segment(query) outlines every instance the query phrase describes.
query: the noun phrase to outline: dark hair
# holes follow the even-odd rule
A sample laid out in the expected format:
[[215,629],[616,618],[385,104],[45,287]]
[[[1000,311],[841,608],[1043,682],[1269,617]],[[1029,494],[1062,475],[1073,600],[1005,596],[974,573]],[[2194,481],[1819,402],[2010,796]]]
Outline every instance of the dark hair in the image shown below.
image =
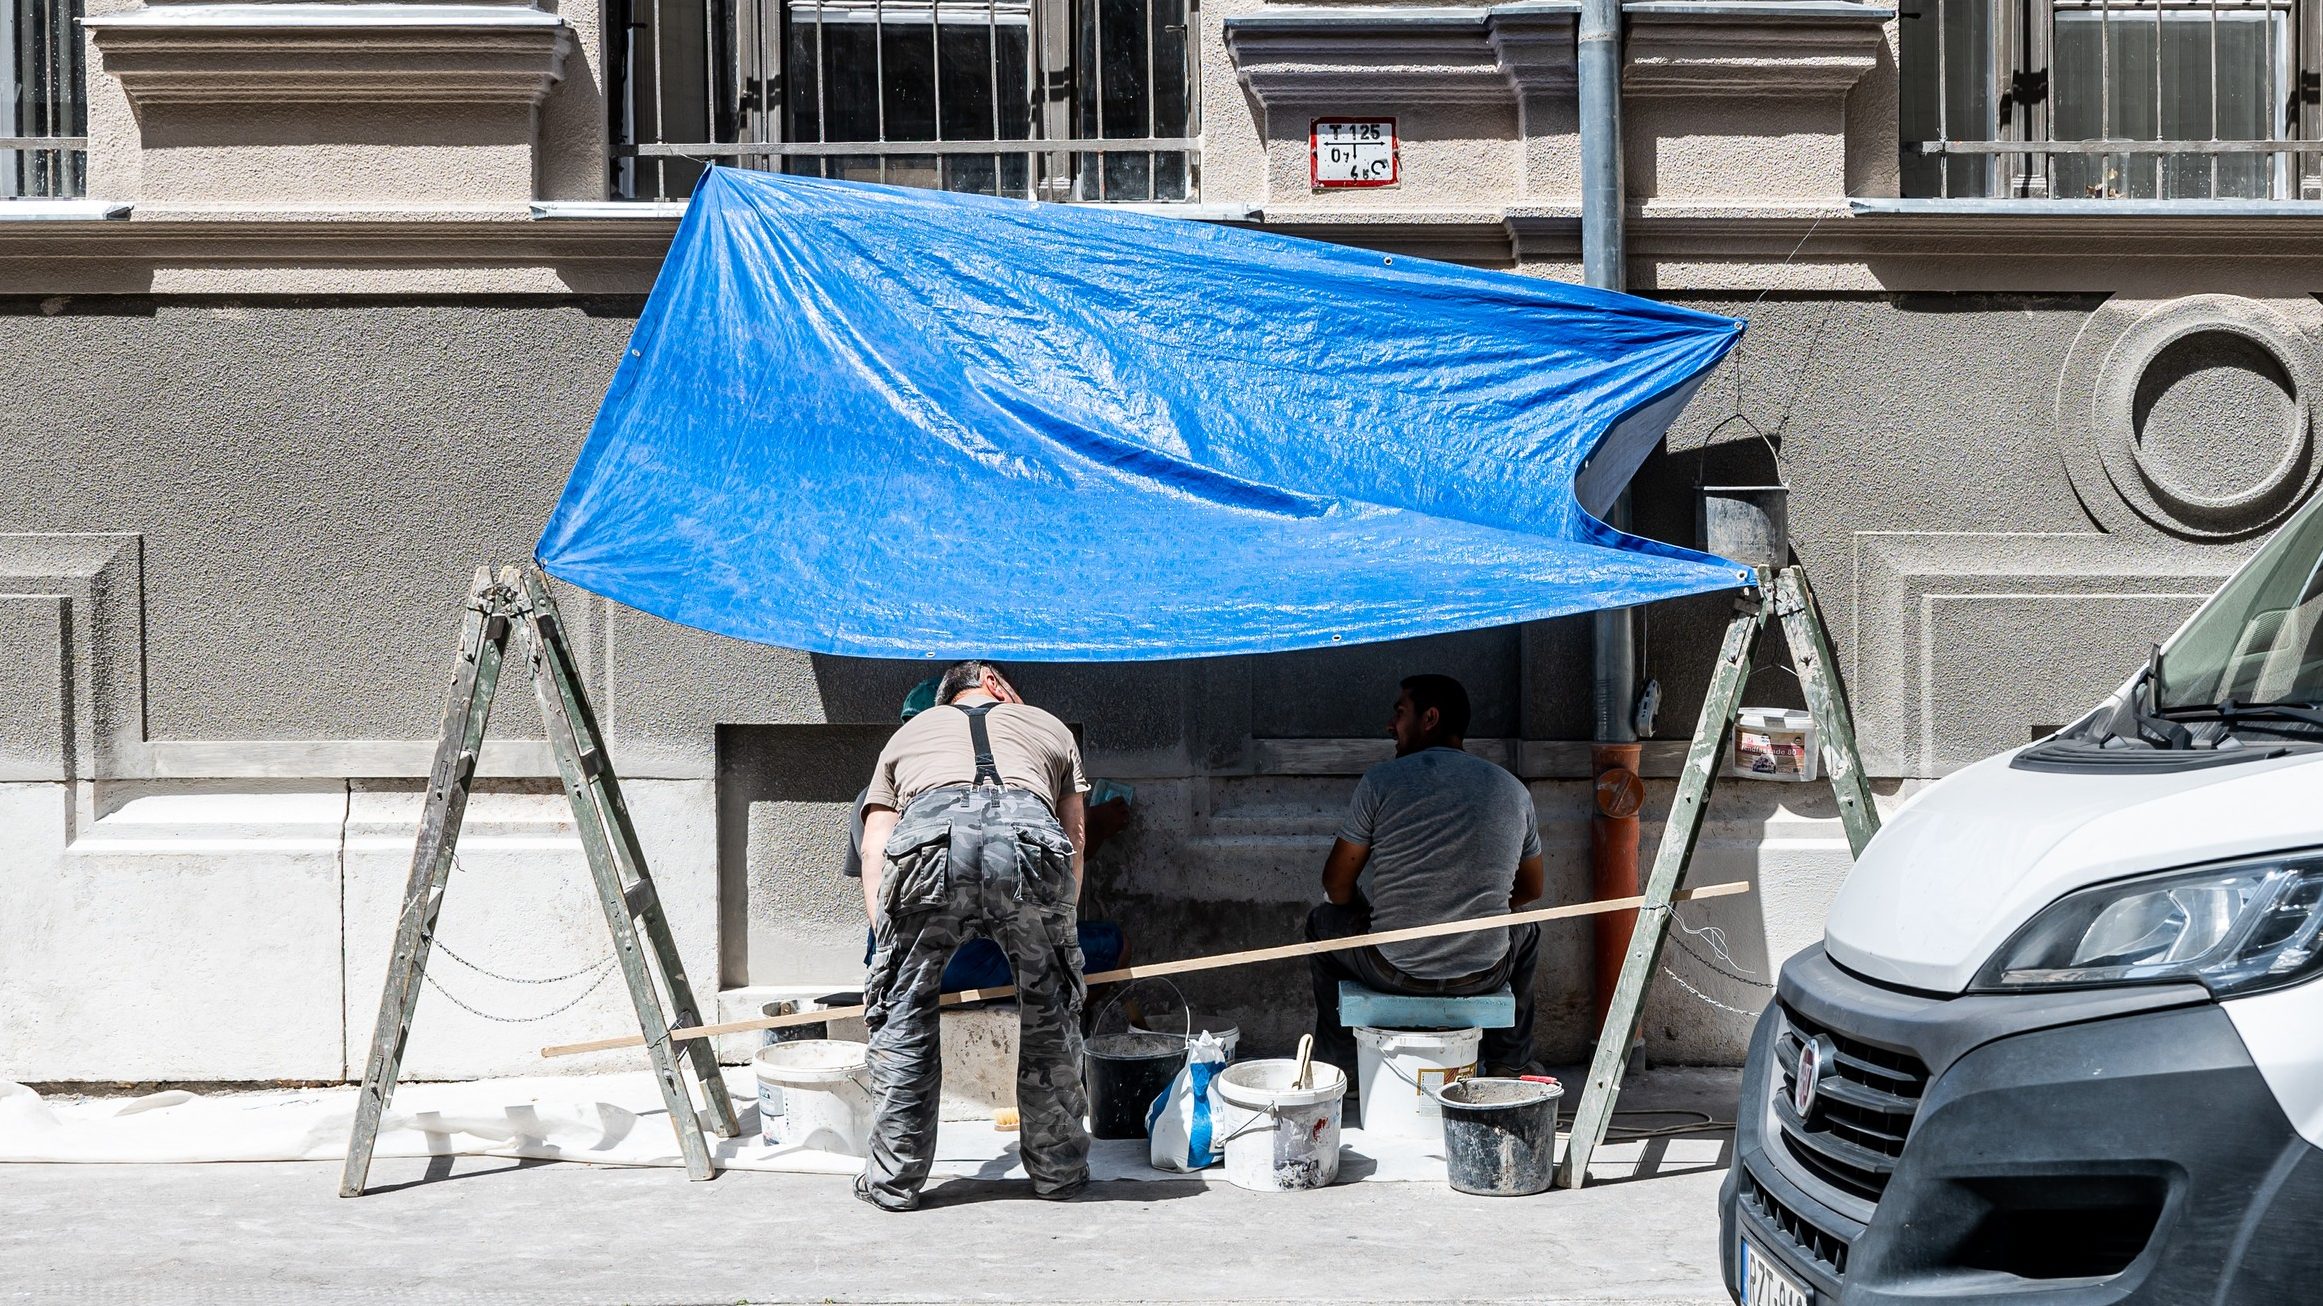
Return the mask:
[[1437,674],[1419,674],[1402,679],[1401,687],[1410,697],[1415,715],[1434,708],[1439,714],[1438,734],[1446,738],[1464,738],[1470,722],[1471,708],[1468,694],[1460,682],[1449,676]]
[[995,664],[980,660],[966,660],[953,665],[943,673],[936,692],[936,703],[949,704],[959,694],[979,687],[986,673],[1001,675],[1000,668]]

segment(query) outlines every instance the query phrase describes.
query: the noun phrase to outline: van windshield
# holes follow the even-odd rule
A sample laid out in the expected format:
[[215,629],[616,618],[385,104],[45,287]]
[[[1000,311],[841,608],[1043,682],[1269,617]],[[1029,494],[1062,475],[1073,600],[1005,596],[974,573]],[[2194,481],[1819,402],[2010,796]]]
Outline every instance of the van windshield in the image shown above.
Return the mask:
[[2276,534],[2160,653],[2157,684],[2144,687],[2158,715],[2179,721],[2217,720],[2235,733],[2268,731],[2296,736],[2323,734],[2323,498],[2317,498]]

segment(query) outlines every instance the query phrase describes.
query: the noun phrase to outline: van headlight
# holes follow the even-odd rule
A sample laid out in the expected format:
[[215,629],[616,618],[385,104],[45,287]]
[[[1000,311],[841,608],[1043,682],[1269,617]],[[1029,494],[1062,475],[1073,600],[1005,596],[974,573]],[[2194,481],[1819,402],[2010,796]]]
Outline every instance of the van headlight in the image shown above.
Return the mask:
[[2323,854],[2311,852],[2231,863],[2104,884],[2066,895],[2042,911],[2003,946],[1979,975],[1974,988],[1991,991],[2192,980],[2203,984],[2217,997],[2296,983],[2323,969],[2317,934],[2323,927]]

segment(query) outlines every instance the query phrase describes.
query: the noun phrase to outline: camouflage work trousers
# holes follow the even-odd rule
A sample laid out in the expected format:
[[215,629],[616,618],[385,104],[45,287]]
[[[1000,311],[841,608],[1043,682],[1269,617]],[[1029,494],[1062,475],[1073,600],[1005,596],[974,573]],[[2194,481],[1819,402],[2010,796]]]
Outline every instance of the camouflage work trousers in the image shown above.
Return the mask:
[[1029,794],[987,786],[923,795],[907,808],[888,844],[880,893],[883,909],[864,990],[874,1108],[869,1160],[857,1191],[878,1206],[905,1210],[916,1204],[934,1158],[942,1074],[937,1002],[944,968],[960,942],[988,937],[1007,955],[1016,978],[1021,1027],[1017,1064],[1020,1153],[1037,1195],[1068,1194],[1086,1180],[1089,1145],[1081,1021],[1085,989],[1077,935],[1070,844],[1045,804]]

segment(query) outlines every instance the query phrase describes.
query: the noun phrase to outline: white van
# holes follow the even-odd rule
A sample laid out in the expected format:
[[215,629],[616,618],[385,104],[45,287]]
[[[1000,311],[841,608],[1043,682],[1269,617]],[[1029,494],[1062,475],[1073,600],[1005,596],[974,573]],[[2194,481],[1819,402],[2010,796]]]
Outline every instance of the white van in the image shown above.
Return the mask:
[[1952,774],[1903,805],[1868,846],[1835,900],[1823,944],[1791,958],[1752,1040],[1720,1225],[1726,1284],[1748,1306],[1933,1302],[2242,1304],[2323,1302],[2323,744],[2323,499],[2301,511],[2104,705],[2055,736]]

